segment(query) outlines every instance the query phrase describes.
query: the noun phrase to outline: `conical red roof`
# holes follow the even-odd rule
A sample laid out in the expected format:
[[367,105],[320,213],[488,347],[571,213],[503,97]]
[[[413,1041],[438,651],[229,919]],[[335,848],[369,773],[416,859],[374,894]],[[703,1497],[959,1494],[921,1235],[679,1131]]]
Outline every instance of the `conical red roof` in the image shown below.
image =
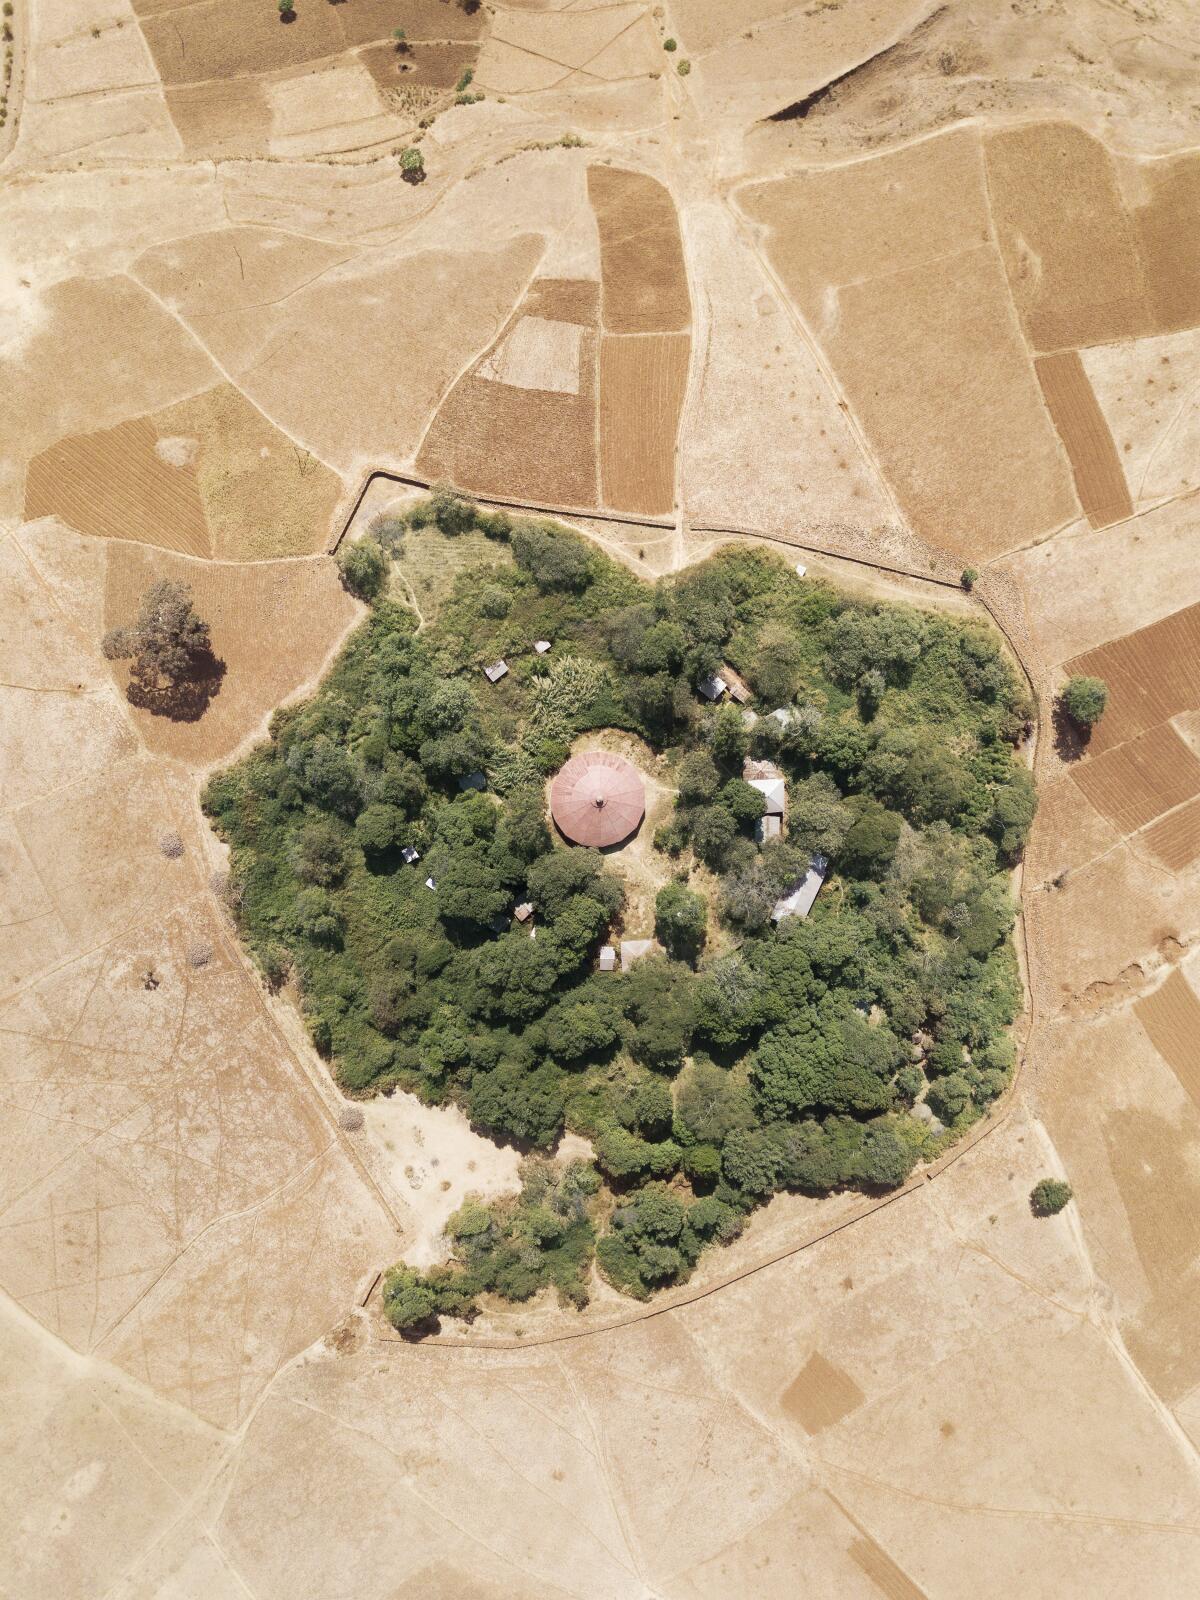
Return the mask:
[[636,829],[644,814],[645,806],[642,780],[634,767],[620,756],[593,750],[571,758],[556,776],[551,789],[551,809],[557,827],[571,841],[591,848],[604,848],[624,840]]

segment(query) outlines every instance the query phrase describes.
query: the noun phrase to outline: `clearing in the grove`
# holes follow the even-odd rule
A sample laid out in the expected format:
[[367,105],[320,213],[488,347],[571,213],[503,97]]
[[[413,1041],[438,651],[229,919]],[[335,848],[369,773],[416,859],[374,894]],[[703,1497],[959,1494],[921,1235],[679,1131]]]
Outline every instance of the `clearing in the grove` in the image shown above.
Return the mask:
[[39,1600],[916,1600],[1194,1598],[1200,1586],[1200,136],[1196,0],[662,0],[4,0],[0,36],[0,1594]]

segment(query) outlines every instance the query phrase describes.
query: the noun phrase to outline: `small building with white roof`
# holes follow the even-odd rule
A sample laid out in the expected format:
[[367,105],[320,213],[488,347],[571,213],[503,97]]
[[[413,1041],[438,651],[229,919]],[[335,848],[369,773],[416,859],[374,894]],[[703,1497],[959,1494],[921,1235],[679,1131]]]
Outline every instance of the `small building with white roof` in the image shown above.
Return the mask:
[[777,902],[772,912],[772,920],[777,924],[793,916],[806,917],[811,909],[828,872],[828,860],[822,856],[814,854],[807,872],[793,887],[790,891]]
[[483,672],[488,681],[494,684],[507,674],[509,670],[505,661],[501,659],[483,667]]

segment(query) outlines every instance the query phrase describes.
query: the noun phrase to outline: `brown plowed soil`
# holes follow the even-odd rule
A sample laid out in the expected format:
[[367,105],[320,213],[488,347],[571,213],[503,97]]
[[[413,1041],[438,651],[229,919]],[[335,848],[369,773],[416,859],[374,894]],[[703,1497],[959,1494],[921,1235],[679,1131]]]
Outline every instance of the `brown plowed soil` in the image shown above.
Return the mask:
[[171,465],[156,452],[158,433],[149,418],[140,417],[94,433],[72,435],[35,457],[29,467],[25,490],[25,515],[28,520],[55,514],[79,532],[99,537],[138,541],[196,556],[211,555],[211,539],[192,464]]
[[1164,724],[1080,764],[1071,771],[1075,781],[1097,809],[1123,831],[1133,832],[1200,792],[1200,761],[1169,724]]
[[[582,280],[535,280],[520,306],[476,365],[455,384],[439,409],[418,455],[418,470],[431,479],[446,478],[467,489],[535,502],[584,507],[597,503],[596,446],[597,337],[594,328],[599,286]],[[526,388],[479,375],[525,317],[582,325],[578,369],[578,392]]]
[[1108,706],[1090,741],[1089,753],[1099,754],[1182,712],[1200,708],[1200,604],[1181,609],[1155,623],[1073,658],[1064,664],[1067,673],[1100,676],[1110,688]]
[[1181,973],[1175,969],[1160,987],[1135,1003],[1134,1011],[1155,1047],[1174,1072],[1190,1098],[1200,1107],[1200,1001]]
[[858,1385],[849,1375],[816,1351],[803,1367],[781,1398],[782,1409],[811,1436],[834,1424],[863,1404],[866,1397]]
[[606,332],[639,333],[678,331],[690,326],[691,308],[677,216],[671,196],[664,186],[647,175],[607,166],[591,166],[588,170],[588,191],[599,228],[603,287],[603,321]]
[[1200,854],[1200,802],[1193,799],[1168,816],[1163,817],[1146,830],[1143,841],[1152,854],[1169,870],[1178,871],[1191,864]]
[[243,78],[182,85],[164,91],[167,109],[183,143],[185,154],[213,159],[251,157],[265,153],[272,126],[271,112],[263,87],[253,79]]
[[469,14],[457,5],[442,4],[439,0],[354,0],[353,5],[297,4],[295,21],[283,23],[275,4],[248,4],[240,0],[135,0],[134,7],[164,86],[252,76],[335,56],[356,46],[388,39],[397,26],[404,27],[411,41],[478,38],[487,20],[482,10]]
[[604,503],[617,510],[649,515],[670,513],[674,504],[676,439],[686,386],[691,342],[689,334],[622,337],[604,336],[600,347],[600,470]]
[[1110,430],[1076,350],[1069,350],[1037,358],[1035,366],[1047,405],[1070,460],[1078,497],[1092,527],[1099,528],[1131,516],[1134,508]]
[[478,45],[466,40],[449,40],[435,43],[414,44],[403,55],[397,51],[394,42],[388,41],[368,45],[359,52],[359,57],[379,87],[386,90],[420,87],[450,89],[459,81],[465,69],[474,67],[479,51]]

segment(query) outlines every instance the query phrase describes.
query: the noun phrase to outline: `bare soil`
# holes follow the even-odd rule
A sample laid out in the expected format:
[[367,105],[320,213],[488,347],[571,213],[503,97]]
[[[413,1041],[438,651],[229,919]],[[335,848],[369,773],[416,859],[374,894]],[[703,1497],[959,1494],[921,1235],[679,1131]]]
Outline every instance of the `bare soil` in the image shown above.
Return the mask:
[[1133,509],[1128,487],[1109,427],[1099,406],[1077,351],[1063,351],[1036,359],[1035,366],[1046,403],[1069,458],[1080,503],[1092,528],[1100,528],[1130,516]]
[[604,335],[600,348],[599,460],[603,502],[615,509],[636,514],[659,515],[671,513],[675,500],[676,441],[687,380],[692,340],[688,334],[625,336]]
[[679,331],[689,325],[691,312],[677,216],[670,192],[652,177],[625,169],[593,165],[588,168],[588,190],[600,233],[602,277],[602,316],[605,332],[623,334]]

